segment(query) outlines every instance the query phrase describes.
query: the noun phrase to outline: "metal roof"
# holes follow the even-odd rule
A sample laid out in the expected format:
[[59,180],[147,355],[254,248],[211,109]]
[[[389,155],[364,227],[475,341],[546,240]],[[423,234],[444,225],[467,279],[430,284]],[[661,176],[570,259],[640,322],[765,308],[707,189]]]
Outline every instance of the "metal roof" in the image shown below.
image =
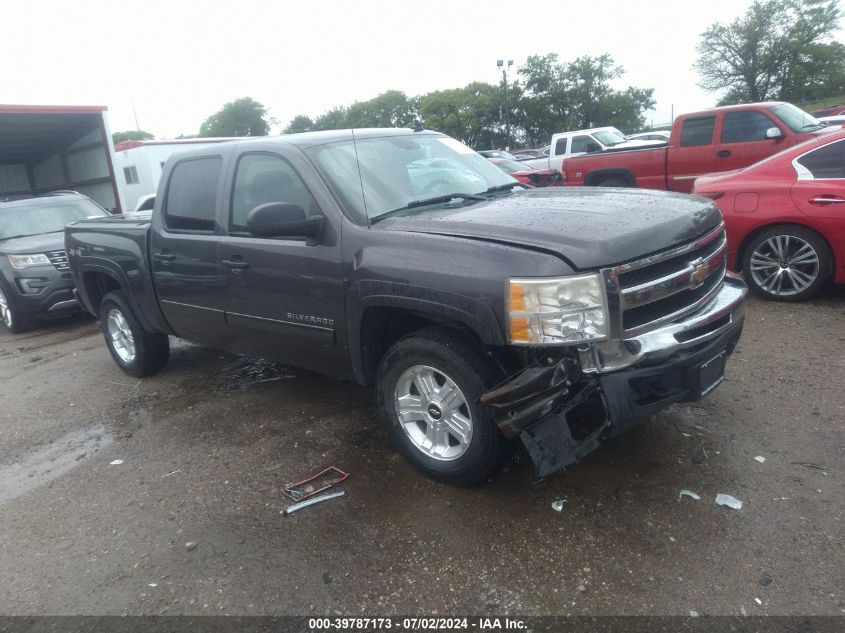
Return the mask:
[[0,163],[17,163],[32,164],[45,159],[90,131],[99,127],[105,106],[56,106],[10,105],[0,104]]

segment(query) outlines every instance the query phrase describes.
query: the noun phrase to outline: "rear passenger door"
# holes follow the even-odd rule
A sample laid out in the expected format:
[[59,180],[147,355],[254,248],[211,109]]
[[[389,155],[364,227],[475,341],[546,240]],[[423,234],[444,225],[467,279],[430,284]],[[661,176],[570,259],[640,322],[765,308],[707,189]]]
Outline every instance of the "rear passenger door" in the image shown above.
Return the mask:
[[[340,244],[339,218],[324,212],[308,184],[289,158],[274,152],[248,152],[239,157],[230,178],[231,190],[228,197],[227,232],[220,245],[220,258],[224,271],[225,285],[224,304],[232,345],[243,352],[329,373],[345,367],[347,357],[342,353],[344,313]],[[323,217],[322,233],[319,240],[288,238],[268,238],[252,236],[247,229],[248,213],[257,206],[272,202],[294,203],[305,210],[309,217],[319,215]],[[309,171],[311,179],[317,177]]]
[[162,312],[174,332],[180,337],[219,346],[224,335],[225,324],[222,302],[224,281],[218,261],[217,252],[220,236],[216,220],[223,165],[223,156],[204,156],[180,161],[170,171],[160,209],[154,216],[149,247],[152,273]]
[[777,122],[762,112],[750,110],[746,111],[732,111],[724,113],[718,136],[719,141],[715,148],[715,162],[714,171],[718,172],[735,170],[748,166],[787,147],[784,137],[773,139],[766,138],[766,131],[771,128],[780,128]]
[[715,150],[713,146],[714,133],[716,125],[716,115],[710,115],[686,117],[682,120],[680,134],[680,138],[668,149],[667,164],[667,187],[673,191],[686,192],[691,192],[695,178],[712,172],[715,159]]

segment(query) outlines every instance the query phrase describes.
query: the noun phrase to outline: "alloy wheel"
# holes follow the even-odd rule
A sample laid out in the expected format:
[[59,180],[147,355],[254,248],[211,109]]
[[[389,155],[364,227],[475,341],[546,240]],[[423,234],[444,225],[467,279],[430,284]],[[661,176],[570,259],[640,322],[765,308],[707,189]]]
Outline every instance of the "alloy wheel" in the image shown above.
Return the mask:
[[751,278],[759,288],[770,295],[785,297],[795,295],[809,288],[816,280],[820,272],[820,262],[819,255],[810,243],[794,235],[774,235],[759,244],[751,254],[749,265]]
[[109,312],[107,318],[107,328],[110,339],[115,352],[122,361],[127,364],[133,362],[136,356],[136,350],[134,338],[128,323],[121,311],[116,308],[112,308]]
[[5,295],[1,289],[0,291],[0,317],[3,321],[7,328],[11,329],[13,325],[13,318],[10,306],[8,305],[8,301]]

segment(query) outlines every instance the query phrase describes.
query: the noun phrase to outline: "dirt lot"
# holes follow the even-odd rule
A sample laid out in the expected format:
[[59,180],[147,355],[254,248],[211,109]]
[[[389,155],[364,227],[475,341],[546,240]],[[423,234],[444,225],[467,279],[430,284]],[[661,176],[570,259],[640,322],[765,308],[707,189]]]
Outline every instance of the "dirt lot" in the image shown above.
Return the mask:
[[[354,384],[238,358],[178,342],[167,370],[140,382],[121,373],[110,358],[94,322],[82,317],[20,336],[0,335],[0,614],[485,614],[729,614],[845,614],[845,561],[843,525],[845,458],[845,291],[839,289],[812,303],[793,305],[752,302],[740,348],[729,364],[727,382],[699,405],[676,407],[549,480],[535,484],[528,463],[515,463],[490,485],[472,490],[451,489],[424,479],[397,458],[375,420],[372,394]],[[347,497],[282,518],[280,486],[332,463],[351,471]],[[744,501],[740,511],[715,505],[716,493],[728,493]],[[702,499],[679,498],[680,489],[694,490]],[[568,500],[561,514],[550,508],[555,499]]]

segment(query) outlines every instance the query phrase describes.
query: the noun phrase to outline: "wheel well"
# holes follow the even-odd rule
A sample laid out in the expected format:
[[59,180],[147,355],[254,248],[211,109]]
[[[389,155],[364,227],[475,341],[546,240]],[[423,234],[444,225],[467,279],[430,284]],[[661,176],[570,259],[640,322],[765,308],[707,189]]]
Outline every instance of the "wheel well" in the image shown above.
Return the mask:
[[457,322],[440,320],[409,310],[390,307],[371,307],[364,313],[361,325],[361,342],[363,370],[366,384],[374,383],[379,363],[386,352],[396,341],[416,331],[436,325],[454,330],[480,345],[478,337],[470,330]]
[[98,311],[103,298],[108,292],[121,289],[120,283],[113,277],[107,274],[98,272],[86,272],[83,278],[87,296],[90,303],[93,309]]
[[632,173],[627,170],[604,170],[590,173],[585,180],[585,186],[601,186],[602,182],[612,179],[618,179],[622,180],[630,187],[636,187],[636,181]]
[[793,222],[775,222],[758,227],[745,236],[737,249],[735,259],[735,266],[737,271],[742,271],[743,268],[744,254],[749,245],[759,234],[770,229],[778,227],[788,227],[799,228],[810,231],[826,244],[832,259],[831,264],[833,270],[835,270],[836,264],[836,254],[830,242],[820,233],[811,227],[806,225]]

